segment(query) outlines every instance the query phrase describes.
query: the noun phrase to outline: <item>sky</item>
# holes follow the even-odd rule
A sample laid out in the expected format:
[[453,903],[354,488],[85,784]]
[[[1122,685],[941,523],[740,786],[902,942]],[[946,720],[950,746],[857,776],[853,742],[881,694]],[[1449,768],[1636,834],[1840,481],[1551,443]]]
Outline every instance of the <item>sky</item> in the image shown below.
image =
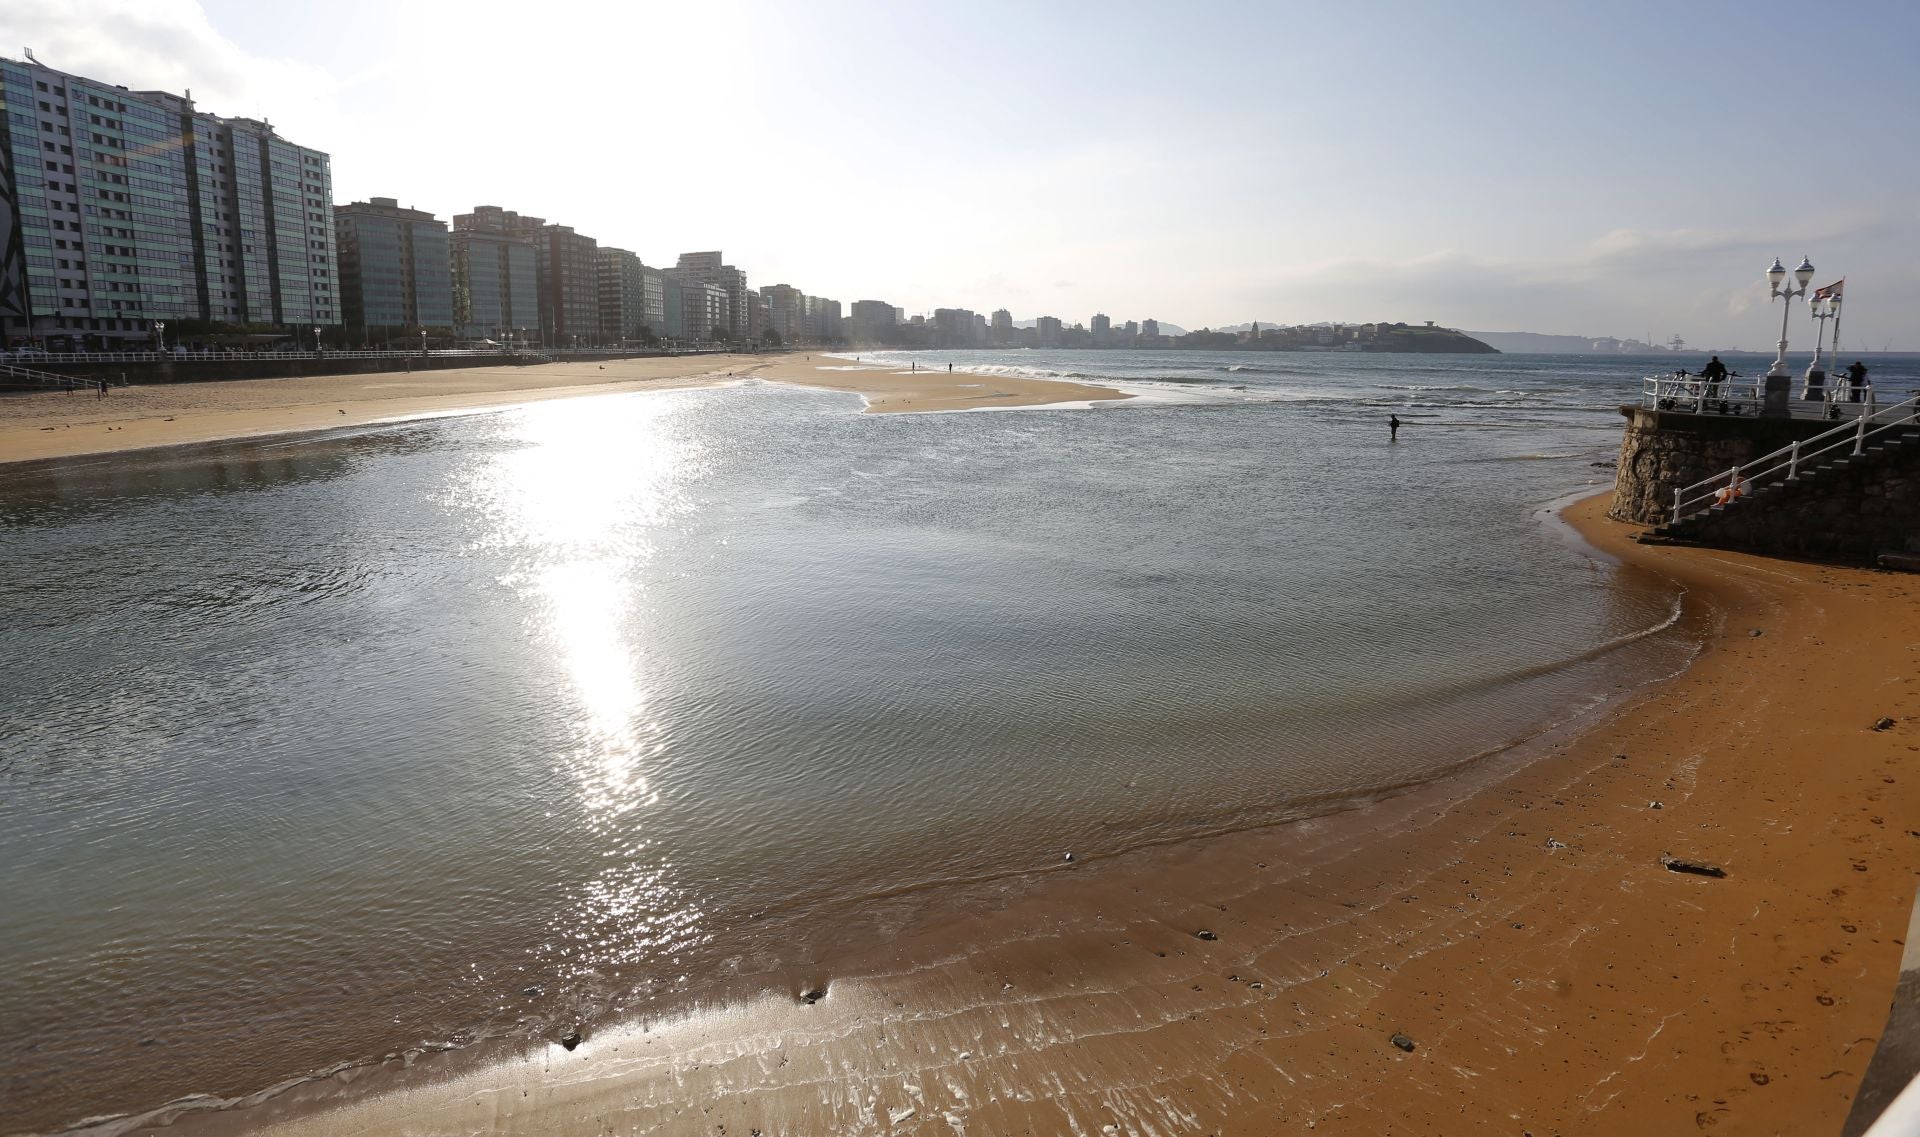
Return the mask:
[[202,111],[268,119],[288,139],[330,152],[337,202],[385,195],[445,217],[488,203],[547,218],[662,265],[682,251],[719,248],[758,285],[784,283],[844,302],[881,298],[915,314],[946,306],[1083,320],[1156,318],[1191,328],[1247,322],[1427,320],[1469,329],[1688,339],[1696,346],[1771,348],[1780,320],[1761,275],[1772,259],[1813,259],[1820,284],[1847,277],[1846,343],[1862,349],[1920,349],[1920,150],[1913,125],[1920,110],[1920,3],[1531,2],[1003,3],[504,0],[25,0],[0,9],[0,53],[139,89],[190,90]]

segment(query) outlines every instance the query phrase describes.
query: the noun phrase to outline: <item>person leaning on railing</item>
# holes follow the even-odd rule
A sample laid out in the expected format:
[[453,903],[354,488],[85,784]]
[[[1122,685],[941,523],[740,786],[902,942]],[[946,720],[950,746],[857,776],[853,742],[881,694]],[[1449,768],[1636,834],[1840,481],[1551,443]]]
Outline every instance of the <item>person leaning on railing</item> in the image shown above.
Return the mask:
[[1849,385],[1848,401],[1855,403],[1862,402],[1870,383],[1867,366],[1857,360],[1846,369]]
[[1700,376],[1706,385],[1705,393],[1707,398],[1717,398],[1720,384],[1729,377],[1728,367],[1715,354],[1702,369]]

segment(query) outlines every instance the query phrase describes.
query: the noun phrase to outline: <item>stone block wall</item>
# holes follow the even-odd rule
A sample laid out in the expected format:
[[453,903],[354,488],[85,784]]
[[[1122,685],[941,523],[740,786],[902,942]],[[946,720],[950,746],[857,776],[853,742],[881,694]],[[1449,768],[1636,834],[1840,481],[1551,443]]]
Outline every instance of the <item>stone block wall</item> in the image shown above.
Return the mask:
[[1843,466],[1822,470],[1808,479],[1770,490],[1765,496],[1688,523],[1683,532],[1686,541],[1773,554],[1854,561],[1869,560],[1882,552],[1920,553],[1920,445],[1919,441],[1875,453],[1871,451]]
[[1822,433],[1836,424],[1829,422],[1680,413],[1625,405],[1619,409],[1627,421],[1619,453],[1616,485],[1608,516],[1617,520],[1646,525],[1660,525],[1669,519],[1674,491],[1800,440]]

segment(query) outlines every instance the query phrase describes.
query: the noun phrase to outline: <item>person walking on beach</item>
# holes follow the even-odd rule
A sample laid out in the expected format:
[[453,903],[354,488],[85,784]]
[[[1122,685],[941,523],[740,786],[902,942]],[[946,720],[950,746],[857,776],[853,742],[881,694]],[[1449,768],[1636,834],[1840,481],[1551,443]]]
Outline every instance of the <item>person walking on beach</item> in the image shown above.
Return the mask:
[[1863,401],[1866,388],[1870,385],[1867,367],[1861,362],[1857,360],[1846,369],[1849,382],[1849,392],[1848,401],[1856,403]]
[[1713,398],[1718,396],[1719,384],[1728,377],[1728,369],[1716,354],[1701,371],[1700,376],[1706,383],[1706,397]]
[[108,393],[108,382],[103,378],[97,381],[97,399],[103,399],[107,397]]
[[1397,442],[1397,434],[1403,423],[1394,415],[1390,414],[1390,441]]

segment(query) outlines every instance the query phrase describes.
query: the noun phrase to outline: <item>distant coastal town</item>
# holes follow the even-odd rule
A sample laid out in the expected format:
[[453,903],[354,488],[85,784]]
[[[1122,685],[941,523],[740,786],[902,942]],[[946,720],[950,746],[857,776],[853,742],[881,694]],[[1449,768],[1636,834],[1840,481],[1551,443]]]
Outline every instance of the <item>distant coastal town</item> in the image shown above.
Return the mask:
[[649,265],[638,254],[539,216],[484,204],[447,222],[389,196],[334,205],[329,153],[284,139],[268,121],[222,117],[199,110],[189,94],[136,90],[46,67],[28,54],[25,60],[0,59],[0,341],[11,350],[63,352],[192,347],[590,348],[743,347],[1182,349],[1296,351],[1493,351],[1489,345],[1450,329],[1393,323],[1184,331],[1147,319],[1118,323],[1099,313],[1083,324],[1047,315],[1017,323],[1006,308],[987,315],[958,307],[911,315],[885,300],[865,299],[846,305],[787,283],[750,287],[748,274],[716,250],[681,253],[670,268]]

